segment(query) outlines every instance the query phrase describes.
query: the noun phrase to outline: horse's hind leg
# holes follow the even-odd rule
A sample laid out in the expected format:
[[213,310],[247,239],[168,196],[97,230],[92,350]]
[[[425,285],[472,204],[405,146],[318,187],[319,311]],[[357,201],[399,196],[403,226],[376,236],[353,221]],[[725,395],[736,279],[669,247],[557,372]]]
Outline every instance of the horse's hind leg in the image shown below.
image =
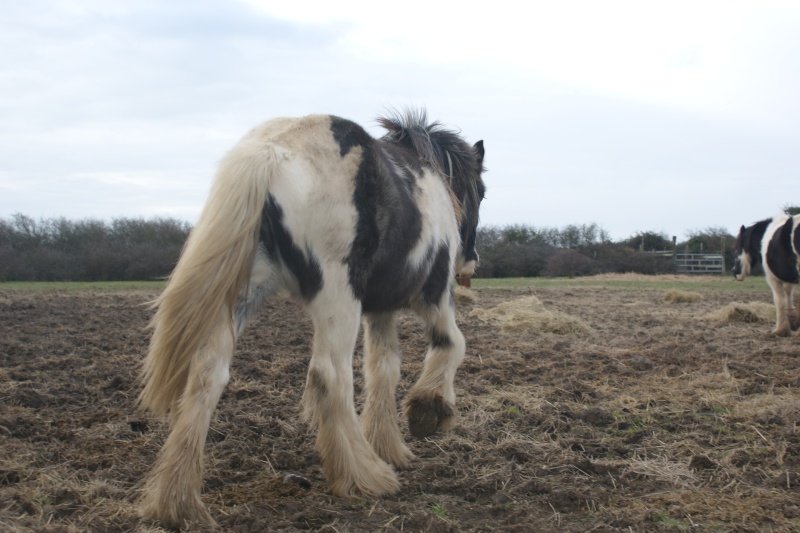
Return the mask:
[[[354,397],[352,358],[360,322],[360,306],[347,288],[344,276],[325,275],[326,283],[322,290],[308,306],[315,328],[312,353],[303,400],[305,417],[317,430],[317,448],[321,457],[323,469],[333,493],[340,496],[351,496],[359,493],[369,496],[378,496],[399,490],[399,484],[392,468],[377,455],[361,430],[355,408]],[[342,278],[344,290],[338,290],[330,280]]]
[[220,310],[207,340],[193,357],[186,385],[172,417],[173,422],[170,434],[159,455],[145,487],[141,505],[143,517],[160,520],[167,527],[180,527],[186,522],[214,523],[200,498],[203,467],[203,451],[212,415],[229,378],[229,368],[235,341],[234,333],[238,335],[266,297],[276,289],[271,269],[263,258],[257,258],[253,268],[249,290],[240,296],[233,317],[235,332],[231,327],[231,318],[224,308]]
[[212,414],[229,378],[228,370],[234,344],[229,319],[221,309],[216,323],[207,343],[197,352],[192,361],[186,386],[173,416],[173,425],[169,436],[160,453],[146,486],[142,504],[142,516],[159,520],[167,527],[181,527],[186,521],[193,522],[214,523],[200,499],[202,479],[203,450]]
[[789,314],[790,326],[792,330],[797,330],[800,326],[800,306],[798,306],[800,298],[800,290],[798,290],[797,285],[790,285],[790,288],[788,292]]
[[361,416],[361,425],[366,437],[380,457],[397,467],[407,467],[413,455],[403,441],[398,424],[397,404],[395,398],[395,391],[400,379],[400,352],[394,313],[378,313],[366,315],[364,340],[365,346],[364,372],[366,389],[366,400]]
[[408,420],[410,433],[417,438],[422,438],[432,435],[438,430],[448,430],[453,423],[455,412],[455,397],[454,384],[455,372],[463,360],[465,353],[465,339],[455,322],[455,312],[451,291],[447,290],[442,297],[439,306],[424,306],[417,310],[426,322],[430,342],[421,377],[408,393],[405,402],[405,409]]

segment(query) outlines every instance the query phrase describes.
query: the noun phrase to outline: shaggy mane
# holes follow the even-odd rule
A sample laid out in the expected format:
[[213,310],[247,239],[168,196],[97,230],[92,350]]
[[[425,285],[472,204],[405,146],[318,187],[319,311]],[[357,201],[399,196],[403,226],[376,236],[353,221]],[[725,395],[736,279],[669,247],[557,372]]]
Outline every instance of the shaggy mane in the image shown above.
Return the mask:
[[465,213],[477,223],[479,205],[486,190],[481,181],[481,174],[485,170],[476,153],[474,148],[463,139],[458,132],[446,128],[438,122],[429,123],[425,108],[416,110],[408,109],[402,112],[390,111],[389,116],[379,117],[376,121],[388,132],[379,140],[407,148],[416,153],[421,163],[430,166],[441,176],[453,195],[459,221]]
[[403,112],[393,111],[387,116],[380,117],[376,120],[387,132],[380,140],[414,149],[421,161],[430,165],[442,175],[449,179],[468,180],[485,170],[479,167],[472,147],[455,131],[446,128],[437,121],[429,123],[425,109],[414,110],[408,109]]

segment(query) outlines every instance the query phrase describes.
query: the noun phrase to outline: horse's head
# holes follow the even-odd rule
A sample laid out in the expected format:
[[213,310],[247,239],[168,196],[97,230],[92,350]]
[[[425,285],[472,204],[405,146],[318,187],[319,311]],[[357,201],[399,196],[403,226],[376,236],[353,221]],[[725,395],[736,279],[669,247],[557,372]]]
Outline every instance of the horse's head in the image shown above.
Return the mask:
[[[746,227],[742,225],[734,245],[734,249],[736,256],[733,271],[736,280],[743,281],[746,276],[750,274],[751,270],[757,268],[763,260],[761,250],[762,242],[766,231],[776,218],[769,218]],[[785,220],[784,216],[781,220]]]
[[748,251],[748,244],[750,233],[749,228],[742,225],[735,241],[734,248],[736,256],[732,271],[734,276],[737,281],[743,281],[750,273],[752,266],[752,259]]
[[459,199],[462,205],[460,232],[461,238],[461,250],[457,257],[456,272],[458,276],[468,277],[472,276],[479,262],[479,256],[475,248],[480,204],[484,197],[486,189],[482,179],[482,174],[484,170],[483,163],[485,152],[482,139],[476,143],[472,148],[475,158],[475,166],[470,166],[469,171],[472,175],[466,178],[467,187]]

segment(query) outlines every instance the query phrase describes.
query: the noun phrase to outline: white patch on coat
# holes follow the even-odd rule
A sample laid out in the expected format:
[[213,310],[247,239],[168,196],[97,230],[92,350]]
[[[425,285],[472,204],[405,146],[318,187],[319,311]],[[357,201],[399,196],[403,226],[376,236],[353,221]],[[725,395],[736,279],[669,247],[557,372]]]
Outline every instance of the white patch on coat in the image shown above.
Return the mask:
[[450,266],[451,270],[459,241],[459,234],[450,195],[440,176],[425,168],[417,180],[416,201],[421,213],[421,236],[409,255],[408,262],[412,268],[419,268],[426,260],[431,261],[430,250],[435,254],[440,246],[445,243],[449,244]]
[[[281,132],[272,138],[272,143],[277,143],[286,150],[287,158],[274,178],[270,191],[283,213],[283,223],[295,244],[304,254],[312,249],[320,265],[330,262],[341,263],[348,257],[355,236],[358,214],[352,201],[355,184],[353,178],[357,173],[362,155],[361,147],[354,146],[341,158],[339,145],[330,132],[330,121],[328,117],[314,117],[317,121],[307,125],[301,122],[289,128],[282,120],[278,125]],[[290,273],[283,271],[284,282],[291,286],[296,283]],[[310,136],[311,126],[316,134]]]

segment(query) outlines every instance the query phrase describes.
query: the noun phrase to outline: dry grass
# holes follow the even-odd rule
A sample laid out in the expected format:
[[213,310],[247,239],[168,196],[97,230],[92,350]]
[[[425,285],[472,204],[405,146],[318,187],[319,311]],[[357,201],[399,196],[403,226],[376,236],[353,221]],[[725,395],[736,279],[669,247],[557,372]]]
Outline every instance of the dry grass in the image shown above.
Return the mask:
[[710,282],[714,283],[719,282],[729,282],[730,278],[723,278],[719,276],[707,275],[672,274],[652,275],[633,273],[607,273],[591,276],[586,276],[579,279],[589,281],[641,281],[645,282],[654,280],[670,282],[687,282],[696,283],[703,282],[707,283]]
[[664,293],[663,297],[663,301],[669,303],[693,303],[702,301],[703,297],[700,293],[694,291],[676,290],[669,290]]
[[745,399],[740,399],[732,404],[732,415],[739,419],[762,420],[766,421],[789,420],[800,420],[800,405],[794,395],[768,393]]
[[672,461],[665,457],[653,458],[648,458],[634,457],[627,466],[628,470],[633,473],[649,477],[656,481],[665,483],[678,488],[688,488],[694,486],[697,482],[697,477],[687,463]]
[[724,323],[743,323],[768,324],[775,321],[775,310],[774,305],[761,302],[742,303],[738,302],[733,302],[716,311],[704,315],[703,319]]
[[454,290],[455,299],[457,303],[463,304],[468,303],[475,303],[477,300],[477,296],[475,292],[469,288],[457,285]]
[[562,312],[547,310],[539,299],[535,295],[504,302],[490,309],[476,309],[470,312],[470,316],[476,317],[485,322],[498,325],[501,331],[508,333],[516,333],[529,331],[565,335],[591,332],[590,326],[580,318]]

